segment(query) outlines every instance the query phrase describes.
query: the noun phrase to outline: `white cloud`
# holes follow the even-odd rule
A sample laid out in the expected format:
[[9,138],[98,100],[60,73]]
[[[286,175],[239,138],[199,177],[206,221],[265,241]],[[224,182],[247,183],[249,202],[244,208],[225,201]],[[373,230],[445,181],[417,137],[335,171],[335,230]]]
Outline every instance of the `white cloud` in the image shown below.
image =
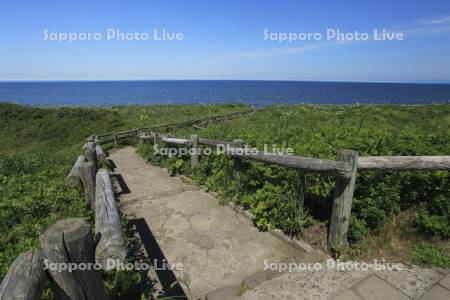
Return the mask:
[[247,59],[255,59],[269,57],[289,55],[302,53],[308,51],[314,50],[320,48],[319,45],[307,45],[305,46],[298,47],[282,48],[262,49],[236,53],[230,56],[230,58],[235,59],[240,59],[238,58]]
[[417,20],[417,24],[418,23],[422,25],[441,25],[450,22],[450,16],[448,16],[444,17],[431,19],[421,19]]

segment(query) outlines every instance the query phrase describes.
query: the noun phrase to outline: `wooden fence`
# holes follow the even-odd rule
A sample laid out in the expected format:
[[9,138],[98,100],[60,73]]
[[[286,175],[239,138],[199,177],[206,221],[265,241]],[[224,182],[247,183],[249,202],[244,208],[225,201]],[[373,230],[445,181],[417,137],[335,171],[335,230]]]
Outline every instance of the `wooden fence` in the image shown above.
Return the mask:
[[[236,112],[214,115],[193,119],[177,122],[167,123],[151,126],[146,126],[123,131],[94,134],[98,139],[102,138],[99,144],[115,143],[113,144],[117,145],[118,141],[123,139],[127,139],[131,137],[135,137],[137,133],[141,131],[150,130],[160,130],[166,132],[181,127],[187,126],[191,126],[196,129],[203,129],[208,124],[215,122],[234,119],[253,112],[257,111],[259,109],[252,108],[245,110]],[[106,137],[111,137],[108,139],[103,139]]]
[[[217,121],[235,118],[257,110],[251,109],[243,112],[217,116],[219,118],[207,117],[181,122],[134,129],[115,133],[115,138],[110,140],[101,140],[100,144],[110,143],[118,139],[134,137],[138,136],[143,141],[163,142],[169,144],[184,145],[198,149],[199,145],[212,147],[225,146],[227,154],[238,159],[262,161],[262,162],[305,171],[318,173],[325,176],[336,176],[336,185],[327,243],[329,250],[338,249],[347,243],[347,237],[354,189],[358,170],[400,171],[405,170],[450,170],[450,156],[371,156],[359,157],[357,152],[349,150],[340,150],[338,160],[328,160],[298,156],[266,154],[260,151],[244,152],[234,151],[240,144],[243,148],[244,141],[240,140],[229,142],[200,138],[195,134],[189,139],[177,138],[167,133],[169,129],[196,124],[200,121],[211,120]],[[198,163],[199,154],[195,153],[191,158],[192,165]],[[163,129],[163,133],[156,133],[155,129]],[[107,133],[96,136],[103,137],[114,133]]]
[[268,154],[246,146],[242,140],[237,140],[229,142],[200,138],[196,135],[192,135],[190,139],[175,138],[174,136],[155,132],[139,134],[139,138],[145,142],[152,141],[156,143],[163,142],[167,144],[186,145],[194,149],[190,151],[192,165],[198,164],[200,152],[199,145],[211,147],[218,147],[223,152],[238,159],[259,161],[264,163],[302,170],[308,172],[314,172],[326,176],[336,176],[336,184],[329,231],[327,240],[328,250],[333,251],[337,250],[346,244],[354,189],[358,170],[432,170],[450,170],[450,156],[371,156],[359,157],[357,152],[349,150],[343,150],[339,152],[338,160],[329,160],[297,156]]
[[[39,238],[42,251],[35,249],[19,254],[10,267],[0,286],[0,300],[9,299],[40,299],[46,282],[50,280],[56,299],[106,299],[106,293],[99,269],[110,270],[125,262],[126,248],[123,233],[110,176],[107,169],[98,167],[108,165],[104,152],[92,135],[83,148],[84,154],[79,156],[66,179],[66,186],[80,188],[84,195],[85,201],[95,212],[95,240],[93,240],[90,226],[83,219],[77,218],[64,219],[47,228],[45,232]],[[107,263],[111,259],[113,263]]]

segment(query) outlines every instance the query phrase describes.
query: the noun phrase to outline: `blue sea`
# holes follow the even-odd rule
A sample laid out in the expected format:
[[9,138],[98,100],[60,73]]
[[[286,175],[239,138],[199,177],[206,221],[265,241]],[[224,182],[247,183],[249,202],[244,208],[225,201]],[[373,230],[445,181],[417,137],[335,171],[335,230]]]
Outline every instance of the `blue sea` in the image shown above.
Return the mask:
[[421,104],[450,102],[450,84],[424,84],[325,82],[293,81],[250,81],[218,80],[157,80],[153,81],[80,81],[34,82],[0,82],[0,102],[8,102],[38,106],[93,106],[139,104],[181,104],[202,103],[202,104],[239,102],[259,107],[274,104],[296,104],[300,103],[321,104]]

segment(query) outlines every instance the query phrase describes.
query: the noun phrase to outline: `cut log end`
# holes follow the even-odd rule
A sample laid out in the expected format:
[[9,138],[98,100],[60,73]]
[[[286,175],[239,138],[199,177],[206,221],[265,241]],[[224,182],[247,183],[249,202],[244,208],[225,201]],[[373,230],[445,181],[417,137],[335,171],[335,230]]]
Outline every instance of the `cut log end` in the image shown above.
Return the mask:
[[99,243],[95,250],[96,262],[100,264],[104,270],[108,271],[116,269],[121,266],[119,264],[124,264],[127,255],[127,251],[123,244],[119,242],[115,243]]
[[38,250],[35,249],[20,253],[11,265],[0,287],[0,299],[20,299],[35,300],[40,299],[46,282],[48,279],[43,267],[44,261],[42,252]]
[[[40,237],[40,242],[44,255],[48,261],[50,263],[68,267],[72,265],[90,264],[94,264],[94,245],[91,234],[90,227],[83,219],[77,218],[70,218],[59,221],[48,228]],[[62,270],[49,268],[49,273],[53,280],[55,291],[56,299],[106,299],[106,295],[100,273],[94,269],[77,270],[79,269],[69,270],[66,268]]]
[[80,187],[81,185],[81,169],[83,165],[86,160],[86,158],[84,155],[80,155],[74,165],[69,174],[66,178],[65,182],[66,186],[71,187]]

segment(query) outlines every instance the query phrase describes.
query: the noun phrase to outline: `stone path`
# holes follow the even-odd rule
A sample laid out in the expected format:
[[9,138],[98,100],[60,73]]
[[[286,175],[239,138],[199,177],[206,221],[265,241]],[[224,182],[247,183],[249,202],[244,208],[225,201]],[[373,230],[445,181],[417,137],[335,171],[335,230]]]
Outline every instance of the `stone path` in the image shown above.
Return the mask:
[[131,218],[144,218],[169,262],[170,263],[183,263],[183,271],[175,271],[176,276],[190,293],[193,299],[203,299],[205,294],[225,286],[239,286],[244,278],[264,269],[264,260],[279,262],[300,257],[305,253],[300,249],[295,249],[268,232],[259,232],[249,221],[226,206],[219,205],[218,200],[211,195],[202,191],[196,190],[194,186],[186,184],[176,177],[170,177],[166,171],[146,163],[131,147],[112,152],[110,157],[117,167],[116,172],[122,175],[131,193],[120,196],[120,210]]
[[313,252],[305,253],[302,249],[294,248],[267,232],[259,232],[247,219],[226,206],[219,205],[216,198],[185,183],[179,177],[170,177],[165,170],[148,164],[131,148],[125,148],[112,152],[110,158],[117,165],[116,173],[121,174],[130,191],[119,196],[120,210],[130,218],[144,218],[169,263],[183,263],[183,270],[173,270],[190,299],[225,300],[230,299],[375,299],[450,299],[450,272],[446,270],[419,269],[415,268],[398,271],[342,271],[332,270],[287,272],[263,271],[267,263],[285,262],[290,263],[297,263],[324,261],[324,256]]
[[247,300],[274,299],[323,299],[346,300],[360,300],[365,299],[369,300],[408,299],[421,299],[425,300],[434,299],[450,299],[450,270],[417,268],[413,267],[395,271],[390,270],[376,271],[341,271],[335,270],[303,271],[287,273],[270,281],[266,281],[244,294],[239,298]]

